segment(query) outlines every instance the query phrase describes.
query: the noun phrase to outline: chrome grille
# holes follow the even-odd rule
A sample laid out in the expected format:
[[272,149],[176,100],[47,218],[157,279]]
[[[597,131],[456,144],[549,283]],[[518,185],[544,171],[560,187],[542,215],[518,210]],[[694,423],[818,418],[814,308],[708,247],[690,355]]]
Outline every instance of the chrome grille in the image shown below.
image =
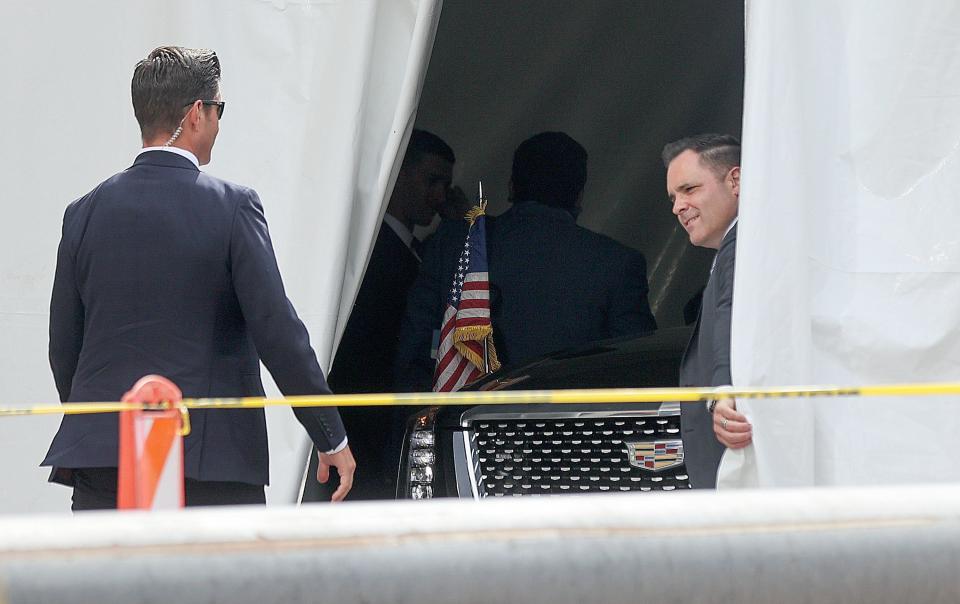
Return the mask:
[[678,410],[668,412],[603,416],[599,414],[562,416],[546,413],[543,417],[527,416],[478,417],[466,423],[466,437],[476,497],[486,497],[563,494],[568,493],[674,490],[690,488],[684,464],[656,472],[631,465],[627,443],[680,440],[680,419]]

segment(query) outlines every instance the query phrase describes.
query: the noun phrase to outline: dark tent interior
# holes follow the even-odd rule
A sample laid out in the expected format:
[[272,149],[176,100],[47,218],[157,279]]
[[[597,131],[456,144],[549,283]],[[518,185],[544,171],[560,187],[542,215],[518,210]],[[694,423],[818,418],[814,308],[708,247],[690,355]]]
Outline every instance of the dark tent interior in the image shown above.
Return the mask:
[[476,195],[478,180],[482,180],[492,215],[505,210],[512,152],[520,142],[539,131],[564,130],[583,145],[589,153],[588,175],[580,224],[640,250],[647,258],[651,305],[661,328],[683,324],[683,306],[705,283],[713,251],[693,248],[670,210],[660,152],[665,143],[698,132],[722,132],[740,136],[743,91],[744,9],[742,0],[693,1],[637,0],[482,0],[446,0],[444,4],[419,108],[417,126],[444,137],[458,155],[453,179],[471,196]]
[[[740,135],[743,90],[744,16],[742,0],[718,0],[711,2],[648,0],[445,0],[422,94],[416,126],[441,136],[455,151],[454,181],[472,198],[477,193],[477,182],[482,180],[491,215],[506,211],[513,151],[520,142],[541,131],[564,131],[583,145],[588,153],[588,174],[579,224],[641,251],[646,256],[650,304],[661,329],[684,324],[684,306],[705,284],[714,252],[690,246],[687,235],[671,212],[660,154],[664,144],[687,135],[713,131]],[[367,487],[356,486],[351,498],[391,497],[399,449],[394,441],[403,433],[403,422],[384,419],[414,412],[374,409],[344,412],[359,464],[368,467]],[[304,501],[330,498],[318,484],[308,480]],[[333,371],[330,384],[338,391]]]

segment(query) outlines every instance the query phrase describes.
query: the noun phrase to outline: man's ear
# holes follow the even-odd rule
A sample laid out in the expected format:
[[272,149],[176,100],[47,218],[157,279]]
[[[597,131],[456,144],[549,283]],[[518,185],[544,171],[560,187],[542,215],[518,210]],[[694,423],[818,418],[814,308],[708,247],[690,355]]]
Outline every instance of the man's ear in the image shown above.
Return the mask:
[[735,196],[739,197],[740,183],[740,174],[741,170],[739,166],[738,166],[731,169],[727,177],[728,185]]
[[196,104],[190,105],[183,117],[181,124],[184,130],[195,131],[197,130],[199,118],[199,113],[196,109]]

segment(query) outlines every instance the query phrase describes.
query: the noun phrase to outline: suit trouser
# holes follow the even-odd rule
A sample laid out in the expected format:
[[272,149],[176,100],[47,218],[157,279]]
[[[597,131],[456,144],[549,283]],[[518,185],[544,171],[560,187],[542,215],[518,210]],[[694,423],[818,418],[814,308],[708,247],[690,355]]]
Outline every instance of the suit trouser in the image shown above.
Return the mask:
[[718,441],[713,431],[713,416],[702,403],[681,404],[681,414],[682,438],[684,446],[684,460],[690,484],[695,489],[715,489],[719,464],[726,447]]
[[[75,512],[93,510],[116,509],[118,472],[117,468],[81,468],[72,470],[73,493],[71,510]],[[202,481],[186,478],[184,484],[185,506],[265,504],[264,486],[238,482]]]

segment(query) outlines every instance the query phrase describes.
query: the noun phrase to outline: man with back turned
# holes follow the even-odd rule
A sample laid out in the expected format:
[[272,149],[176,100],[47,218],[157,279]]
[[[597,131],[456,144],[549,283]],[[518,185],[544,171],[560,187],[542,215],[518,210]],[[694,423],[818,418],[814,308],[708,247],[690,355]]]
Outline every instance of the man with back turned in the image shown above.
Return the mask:
[[[160,46],[136,65],[131,86],[134,111],[141,129],[143,148],[132,165],[68,206],[65,213],[51,303],[49,356],[56,384],[63,402],[115,400],[145,373],[169,377],[187,397],[240,397],[264,395],[258,367],[261,359],[285,395],[306,395],[330,393],[305,329],[286,296],[260,201],[254,190],[213,177],[198,169],[209,162],[225,106],[220,89],[220,63],[214,51]],[[186,505],[263,503],[268,476],[267,433],[262,409],[191,411],[192,432],[184,441]],[[115,508],[119,427],[115,414],[65,416],[42,465],[52,466],[51,480],[73,486],[73,510]],[[341,475],[337,501],[349,492],[355,465],[339,414],[333,407],[293,410],[322,454],[318,478],[325,480],[332,465]]]

